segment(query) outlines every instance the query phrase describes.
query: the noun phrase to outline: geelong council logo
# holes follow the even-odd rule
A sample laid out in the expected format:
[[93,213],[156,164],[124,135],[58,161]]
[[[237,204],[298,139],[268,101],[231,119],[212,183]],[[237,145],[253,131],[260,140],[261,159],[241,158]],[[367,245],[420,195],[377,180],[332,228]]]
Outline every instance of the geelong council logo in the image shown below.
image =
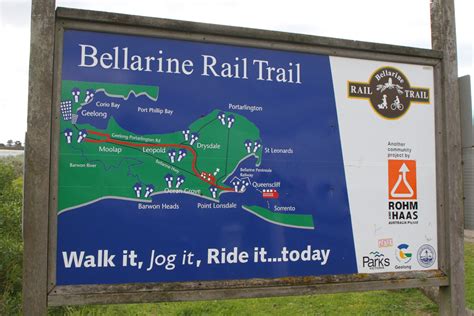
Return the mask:
[[412,254],[409,250],[410,246],[407,244],[401,244],[397,246],[396,253],[396,259],[400,262],[405,264],[410,262],[412,258]]
[[386,66],[378,69],[373,73],[368,82],[348,82],[348,98],[357,98],[368,99],[373,109],[381,116],[386,119],[397,119],[404,115],[409,110],[411,103],[430,103],[430,93],[428,88],[411,87],[407,77],[399,70],[393,67]]

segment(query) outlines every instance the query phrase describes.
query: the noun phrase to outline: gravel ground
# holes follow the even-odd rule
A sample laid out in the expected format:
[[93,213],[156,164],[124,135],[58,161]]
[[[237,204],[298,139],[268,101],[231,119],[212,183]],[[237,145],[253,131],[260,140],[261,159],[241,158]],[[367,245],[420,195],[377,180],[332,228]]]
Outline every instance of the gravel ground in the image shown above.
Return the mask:
[[474,230],[464,230],[464,235],[465,241],[474,243]]

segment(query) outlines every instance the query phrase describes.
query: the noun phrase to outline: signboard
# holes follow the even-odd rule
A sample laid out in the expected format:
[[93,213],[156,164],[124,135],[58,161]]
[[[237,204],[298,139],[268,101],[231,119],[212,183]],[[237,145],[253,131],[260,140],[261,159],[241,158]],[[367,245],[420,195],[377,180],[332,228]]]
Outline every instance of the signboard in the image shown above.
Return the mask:
[[59,113],[55,137],[58,143],[57,218],[55,281],[60,286],[81,285],[213,281],[436,270],[438,266],[434,84],[434,68],[429,65],[346,57],[154,36],[130,35],[70,28],[63,31],[60,68]]

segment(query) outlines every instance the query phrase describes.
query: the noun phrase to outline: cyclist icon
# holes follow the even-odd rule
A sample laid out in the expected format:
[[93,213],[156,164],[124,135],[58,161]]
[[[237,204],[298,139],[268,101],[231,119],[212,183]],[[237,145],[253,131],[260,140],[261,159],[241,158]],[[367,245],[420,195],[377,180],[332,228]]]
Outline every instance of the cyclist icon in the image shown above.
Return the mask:
[[391,110],[396,110],[396,109],[400,111],[402,111],[404,109],[404,105],[400,102],[400,100],[398,96],[397,95],[394,101],[391,105]]

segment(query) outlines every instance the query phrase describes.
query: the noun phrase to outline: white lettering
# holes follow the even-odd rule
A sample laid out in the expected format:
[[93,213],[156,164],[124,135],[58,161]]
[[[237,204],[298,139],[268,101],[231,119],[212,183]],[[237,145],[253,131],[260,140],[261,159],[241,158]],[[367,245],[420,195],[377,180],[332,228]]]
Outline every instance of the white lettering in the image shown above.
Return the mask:
[[[81,62],[78,67],[94,67],[97,65],[98,61],[97,56],[96,58],[97,52],[97,48],[91,45],[78,44],[81,48]],[[86,63],[86,58],[88,58],[92,59],[92,63]],[[88,49],[92,51],[90,53],[86,53],[87,48]]]

